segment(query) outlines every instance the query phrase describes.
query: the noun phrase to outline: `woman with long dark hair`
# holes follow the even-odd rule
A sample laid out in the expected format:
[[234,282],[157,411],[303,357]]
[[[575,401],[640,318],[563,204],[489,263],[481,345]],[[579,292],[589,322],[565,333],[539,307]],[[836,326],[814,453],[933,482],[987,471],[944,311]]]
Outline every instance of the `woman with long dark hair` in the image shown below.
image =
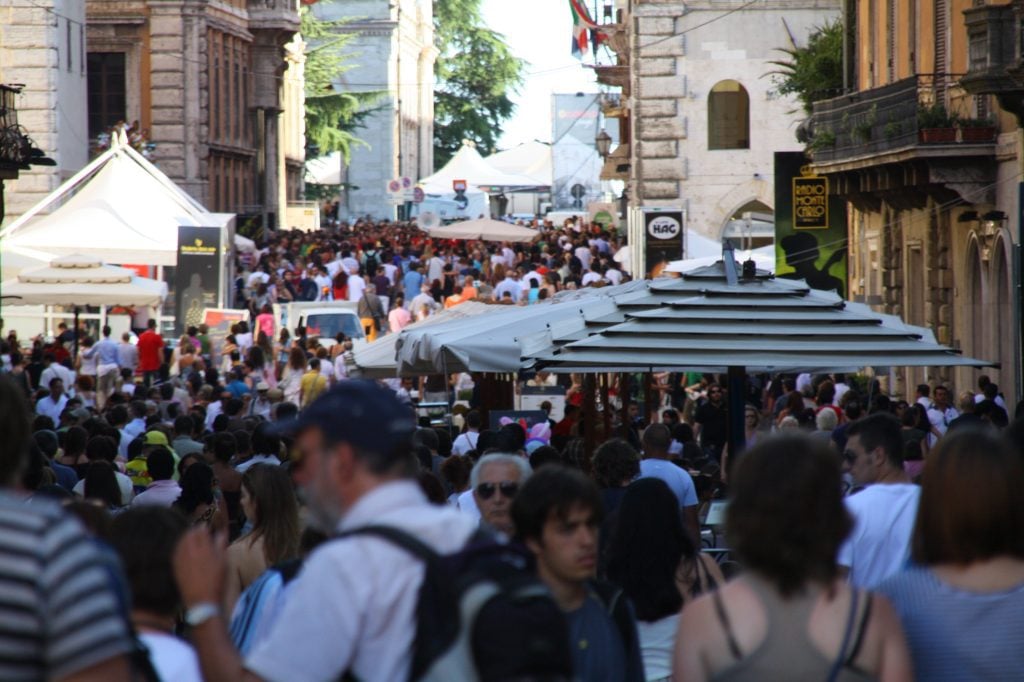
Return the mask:
[[227,530],[227,515],[221,510],[216,489],[216,482],[212,468],[204,462],[196,461],[188,466],[180,476],[181,494],[172,506],[180,511],[189,521],[190,525],[204,525],[216,530]]
[[269,567],[298,556],[300,534],[297,499],[288,472],[277,465],[258,464],[249,468],[242,476],[241,506],[252,527],[251,531],[229,546],[225,601],[226,611],[230,612],[242,591]]
[[767,439],[739,457],[730,480],[731,497],[726,515],[726,534],[745,571],[724,586],[687,604],[681,616],[675,655],[674,675],[677,680],[827,680],[843,682],[872,679],[906,680],[912,677],[909,655],[897,616],[887,599],[850,586],[840,573],[836,559],[838,550],[853,528],[853,520],[843,503],[839,460],[825,443],[800,433]]
[[108,461],[99,460],[88,463],[85,471],[83,497],[87,500],[96,500],[104,505],[112,514],[123,510],[121,491],[112,465]]
[[608,547],[607,577],[621,586],[635,607],[638,633],[647,680],[668,680],[671,676],[673,650],[681,607],[694,597],[724,582],[724,577],[714,560],[702,554],[684,529],[677,498],[665,482],[656,478],[642,478],[629,485],[618,507]]

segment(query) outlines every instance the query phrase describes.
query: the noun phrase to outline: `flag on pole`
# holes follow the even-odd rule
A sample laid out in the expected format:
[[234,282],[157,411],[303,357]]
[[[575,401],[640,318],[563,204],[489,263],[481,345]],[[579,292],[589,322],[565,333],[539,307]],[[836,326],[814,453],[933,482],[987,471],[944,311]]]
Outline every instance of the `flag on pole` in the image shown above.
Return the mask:
[[570,6],[573,16],[572,54],[576,57],[581,59],[590,49],[591,42],[595,50],[603,42],[607,41],[607,36],[590,16],[585,6],[581,0],[569,0]]

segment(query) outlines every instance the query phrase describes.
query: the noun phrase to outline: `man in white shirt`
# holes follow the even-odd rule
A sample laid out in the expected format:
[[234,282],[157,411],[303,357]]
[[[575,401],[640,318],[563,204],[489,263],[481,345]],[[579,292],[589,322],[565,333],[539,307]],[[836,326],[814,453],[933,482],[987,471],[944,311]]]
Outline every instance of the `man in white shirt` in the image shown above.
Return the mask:
[[476,450],[479,437],[479,431],[482,421],[479,411],[471,410],[466,416],[466,424],[467,430],[456,438],[452,445],[452,453],[460,456],[464,455],[471,450]]
[[435,253],[428,262],[427,275],[427,280],[428,284],[432,284],[436,280],[443,282],[445,261],[440,254]]
[[421,286],[421,292],[414,296],[410,302],[409,309],[414,316],[419,314],[420,310],[425,306],[431,311],[435,311],[441,307],[434,299],[430,292],[430,287],[425,284]]
[[64,385],[63,380],[57,377],[53,377],[48,384],[49,394],[40,399],[36,404],[36,413],[41,416],[47,416],[52,419],[55,427],[60,425],[60,416],[66,407],[68,402],[68,397],[64,392]]
[[590,269],[592,255],[589,247],[585,245],[580,245],[574,249],[574,254],[581,262],[584,270]]
[[121,342],[118,346],[118,364],[122,369],[127,368],[131,370],[133,375],[137,368],[139,360],[138,351],[135,345],[131,343],[131,334],[128,332],[124,332],[121,338]]
[[612,285],[616,286],[622,283],[622,272],[612,265],[610,264],[604,273],[605,279]]
[[353,302],[358,302],[362,297],[366,287],[366,281],[362,276],[354,274],[349,276],[347,281],[348,293],[348,301]]
[[495,287],[494,294],[494,299],[499,302],[506,293],[509,293],[513,302],[520,302],[522,295],[522,286],[516,278],[516,273],[510,269],[503,280]]
[[45,367],[40,376],[39,386],[44,387],[49,387],[50,381],[54,378],[58,378],[62,380],[65,389],[70,389],[74,386],[76,378],[75,372],[55,361],[55,357],[51,352],[44,354],[44,363]]
[[[340,679],[347,670],[357,679],[398,680],[409,678],[418,593],[424,574],[423,562],[411,560],[406,550],[382,538],[363,533],[334,539],[314,551],[290,586],[289,596],[267,638],[256,645],[243,662],[228,636],[225,618],[217,606],[222,601],[221,584],[227,558],[206,529],[187,534],[179,544],[174,561],[177,580],[207,679],[254,680],[313,680]],[[327,533],[342,533],[370,525],[392,526],[417,538],[439,553],[450,553],[464,546],[476,525],[451,507],[431,505],[409,474],[408,446],[415,426],[410,410],[399,403],[393,392],[366,380],[343,381],[315,401],[290,426],[295,435],[298,467],[293,473],[309,504],[309,520]]]
[[245,461],[238,464],[235,468],[239,473],[243,473],[253,466],[260,464],[267,464],[277,466],[281,464],[279,456],[282,443],[270,423],[265,422],[257,426],[251,437],[251,445],[254,455]]
[[951,403],[949,390],[946,386],[940,385],[934,388],[934,398],[931,408],[927,409],[927,415],[933,429],[929,437],[929,445],[932,446],[936,444],[941,436],[945,434],[950,423],[961,414]]
[[909,557],[911,536],[916,518],[920,488],[910,482],[903,468],[903,444],[899,421],[890,414],[877,413],[851,423],[847,431],[848,439],[843,458],[856,486],[867,486],[846,498],[846,505],[854,520],[854,530],[840,549],[837,560],[839,565],[848,569],[850,582],[859,588],[872,589],[885,579],[903,568]]

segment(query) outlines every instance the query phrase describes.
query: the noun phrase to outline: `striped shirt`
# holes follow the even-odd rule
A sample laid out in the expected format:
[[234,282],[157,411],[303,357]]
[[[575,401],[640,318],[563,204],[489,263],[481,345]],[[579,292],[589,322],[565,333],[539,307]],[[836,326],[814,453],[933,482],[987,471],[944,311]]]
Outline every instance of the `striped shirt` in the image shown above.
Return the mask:
[[27,503],[5,492],[0,492],[0,681],[53,679],[70,675],[130,651],[132,647],[111,572],[98,547],[76,520],[64,514],[57,505],[47,502]]
[[1006,680],[1019,680],[1024,672],[1024,584],[1005,591],[984,593],[965,591],[942,582],[927,568],[913,567],[891,577],[878,585],[878,591],[889,598],[900,617],[912,656],[915,678],[932,682],[947,680],[956,682]]

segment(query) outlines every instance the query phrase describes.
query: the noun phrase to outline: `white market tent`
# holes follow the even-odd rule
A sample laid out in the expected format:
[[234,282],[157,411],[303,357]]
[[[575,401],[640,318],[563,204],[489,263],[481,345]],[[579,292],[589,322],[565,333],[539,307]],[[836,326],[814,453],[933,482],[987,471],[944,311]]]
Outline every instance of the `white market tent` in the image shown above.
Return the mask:
[[487,218],[481,218],[472,220],[460,221],[446,225],[428,228],[428,233],[434,238],[493,241],[524,242],[530,242],[537,238],[539,233],[533,229]]
[[[176,185],[160,170],[128,145],[126,139],[114,134],[111,147],[47,197],[0,232],[4,249],[15,247],[34,249],[59,255],[86,254],[112,263],[169,266],[177,264],[178,226],[217,227],[222,229],[222,251],[227,262],[234,215],[211,213]],[[52,212],[42,215],[47,208]]]
[[536,180],[528,176],[500,170],[488,163],[472,145],[464,143],[448,163],[442,168],[429,177],[421,179],[419,184],[427,194],[453,194],[453,180],[465,180],[470,188],[482,191],[512,191],[538,187]]
[[551,145],[536,141],[529,141],[504,151],[493,154],[483,160],[499,171],[525,176],[533,179],[538,187],[549,187],[552,183],[552,154]]
[[323,156],[308,160],[305,164],[305,182],[310,184],[327,185],[342,185],[342,174],[343,154],[339,151]]

